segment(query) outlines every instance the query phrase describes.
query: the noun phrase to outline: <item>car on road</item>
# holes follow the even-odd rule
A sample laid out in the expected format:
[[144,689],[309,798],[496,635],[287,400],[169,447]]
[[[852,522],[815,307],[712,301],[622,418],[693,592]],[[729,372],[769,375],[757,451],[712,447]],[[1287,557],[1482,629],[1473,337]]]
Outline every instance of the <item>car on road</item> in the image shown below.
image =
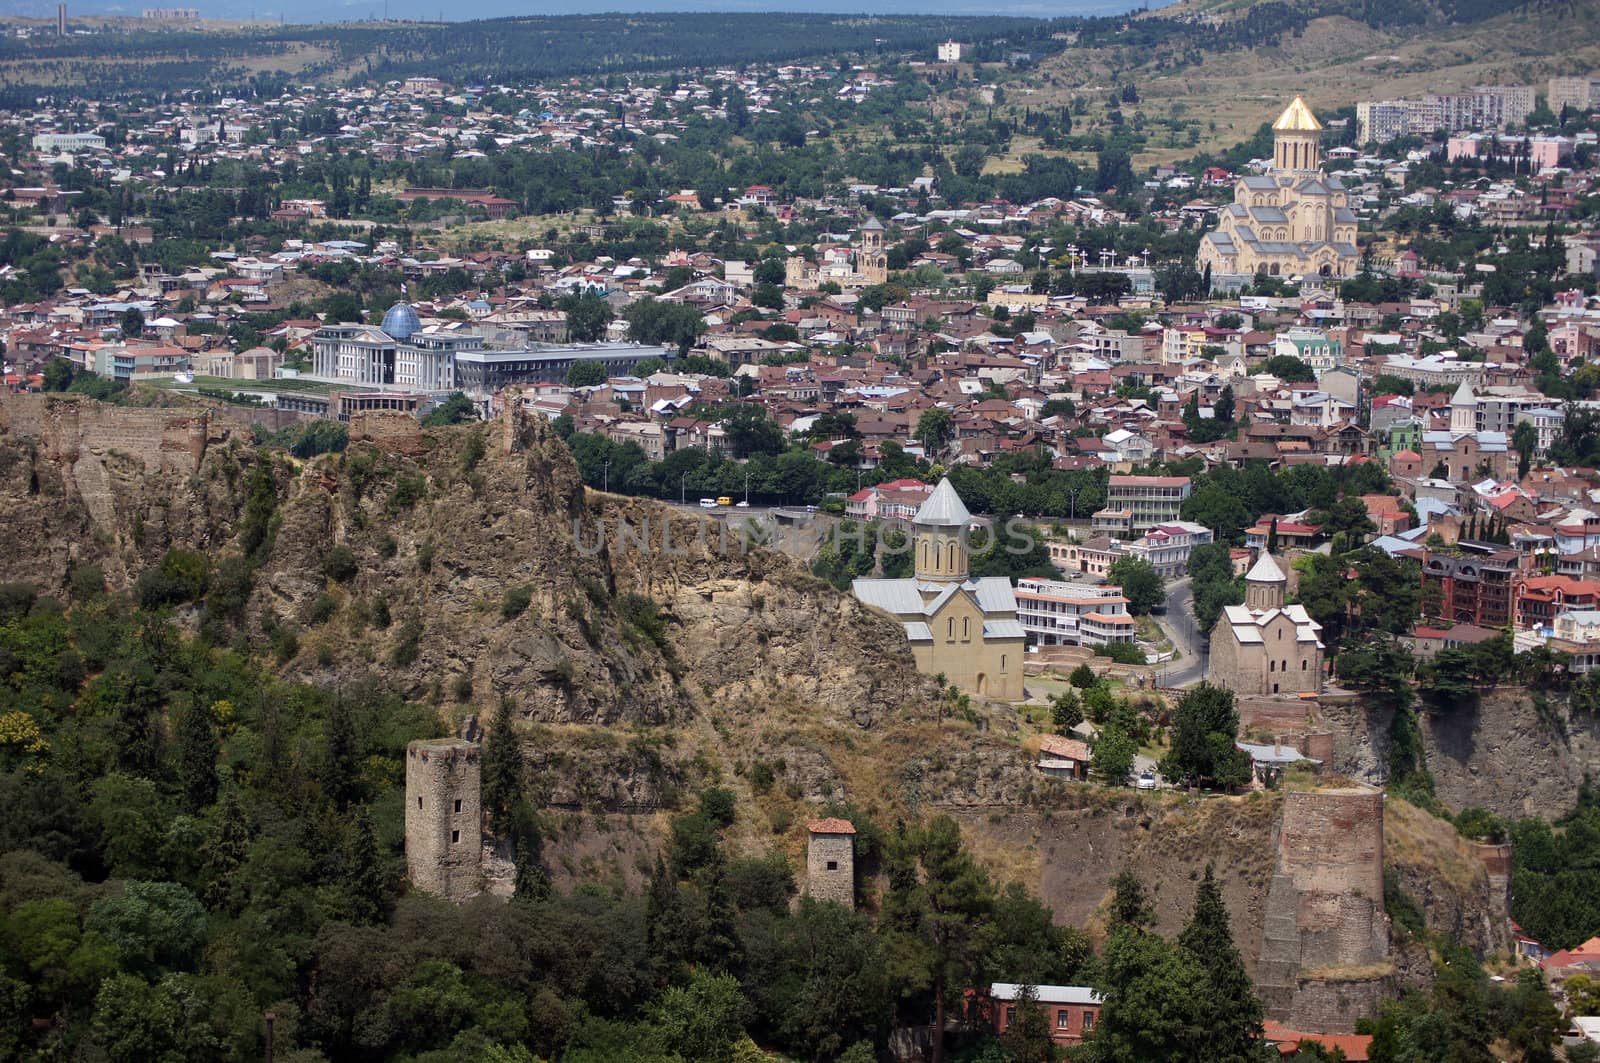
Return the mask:
[[715,505],[725,507],[733,505],[733,500],[731,496],[719,496],[715,501]]
[[712,498],[700,498],[699,503],[701,508],[713,509],[717,507],[718,504],[716,499]]
[[1157,784],[1155,774],[1149,770],[1139,774],[1136,784],[1137,789],[1142,790],[1152,790],[1156,788]]
[[735,508],[750,508],[750,502],[743,500],[737,502]]

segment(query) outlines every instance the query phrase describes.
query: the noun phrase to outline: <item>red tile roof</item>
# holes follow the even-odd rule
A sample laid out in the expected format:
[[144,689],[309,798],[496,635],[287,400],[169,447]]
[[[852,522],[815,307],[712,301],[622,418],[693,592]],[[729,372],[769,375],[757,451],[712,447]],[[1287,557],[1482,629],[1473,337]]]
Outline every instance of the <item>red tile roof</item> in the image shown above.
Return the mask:
[[856,833],[854,826],[850,821],[838,818],[826,818],[809,821],[807,827],[809,832],[815,834],[852,834]]

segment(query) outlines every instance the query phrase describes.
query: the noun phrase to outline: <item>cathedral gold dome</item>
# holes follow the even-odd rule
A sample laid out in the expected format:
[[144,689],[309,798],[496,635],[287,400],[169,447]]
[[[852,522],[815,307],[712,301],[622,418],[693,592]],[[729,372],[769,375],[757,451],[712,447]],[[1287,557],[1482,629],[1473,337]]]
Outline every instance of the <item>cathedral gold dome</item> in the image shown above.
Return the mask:
[[1321,131],[1323,127],[1302,97],[1296,96],[1275,122],[1272,127],[1275,132],[1312,132]]

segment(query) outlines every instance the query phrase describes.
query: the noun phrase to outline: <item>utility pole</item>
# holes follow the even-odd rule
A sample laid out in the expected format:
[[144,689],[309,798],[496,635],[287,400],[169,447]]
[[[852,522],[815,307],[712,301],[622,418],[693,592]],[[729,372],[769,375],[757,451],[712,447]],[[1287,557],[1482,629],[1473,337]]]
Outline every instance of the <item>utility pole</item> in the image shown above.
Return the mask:
[[681,475],[680,482],[680,505],[686,505],[686,479],[687,473],[685,472]]
[[609,493],[609,466],[611,462],[608,458],[603,464],[603,491]]
[[265,1029],[265,1048],[264,1057],[265,1063],[273,1063],[274,1049],[274,1028],[276,1017],[274,1012],[269,1011],[264,1013]]
[[744,502],[746,506],[748,506],[749,500],[749,484],[750,474],[747,467],[744,479],[745,483],[744,490]]

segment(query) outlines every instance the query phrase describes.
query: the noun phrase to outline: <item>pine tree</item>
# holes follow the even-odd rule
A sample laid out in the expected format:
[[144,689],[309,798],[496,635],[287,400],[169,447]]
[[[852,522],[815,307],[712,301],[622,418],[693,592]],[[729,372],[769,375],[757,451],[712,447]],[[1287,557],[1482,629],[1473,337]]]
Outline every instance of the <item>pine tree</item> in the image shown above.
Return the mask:
[[1112,880],[1113,896],[1110,917],[1113,926],[1126,926],[1136,929],[1144,929],[1155,924],[1154,910],[1146,895],[1141,881],[1133,872],[1125,871],[1116,875]]
[[699,877],[703,900],[701,931],[696,949],[699,963],[713,970],[736,970],[743,956],[735,923],[735,910],[726,882],[727,863],[719,845],[711,861],[701,872]]
[[379,853],[373,827],[367,810],[363,805],[356,813],[348,854],[348,871],[346,885],[350,901],[353,920],[360,925],[379,922],[386,916],[390,893],[389,878]]
[[1276,555],[1279,543],[1278,538],[1278,521],[1275,516],[1270,523],[1265,549],[1268,555]]
[[218,787],[217,760],[219,753],[219,743],[208,710],[198,705],[192,705],[180,719],[177,737],[178,751],[178,772],[186,805],[192,813],[199,813],[216,801]]
[[325,723],[325,774],[322,780],[326,794],[342,808],[354,798],[357,786],[357,752],[354,725],[350,710],[343,697],[336,695]]
[[224,794],[215,812],[215,818],[205,844],[202,883],[203,899],[207,906],[237,913],[245,901],[236,873],[245,861],[250,843],[249,830],[243,807],[236,789],[230,788]]
[[523,798],[524,759],[513,725],[513,714],[509,699],[502,698],[496,711],[484,743],[482,759],[482,800],[493,830],[501,832],[513,827],[512,812]]
[[514,896],[519,900],[535,902],[547,899],[551,891],[550,878],[542,863],[542,836],[536,815],[526,800],[517,802],[511,817],[515,865]]
[[1054,1059],[1054,1043],[1045,1009],[1039,1005],[1036,987],[1023,984],[1018,993],[1015,1004],[1015,1015],[1002,1036],[1002,1044],[1019,1063],[1042,1063]]
[[662,855],[658,851],[647,894],[646,922],[648,951],[655,966],[655,980],[658,986],[664,986],[674,978],[687,952],[688,940],[688,926],[684,915],[681,892],[678,883],[668,870]]
[[1193,914],[1177,940],[1180,947],[1193,955],[1207,975],[1212,991],[1202,996],[1212,1016],[1207,1023],[1213,1054],[1208,1057],[1220,1063],[1236,1063],[1259,1058],[1258,1044],[1262,1031],[1263,1008],[1233,940],[1227,910],[1209,863],[1197,888]]

